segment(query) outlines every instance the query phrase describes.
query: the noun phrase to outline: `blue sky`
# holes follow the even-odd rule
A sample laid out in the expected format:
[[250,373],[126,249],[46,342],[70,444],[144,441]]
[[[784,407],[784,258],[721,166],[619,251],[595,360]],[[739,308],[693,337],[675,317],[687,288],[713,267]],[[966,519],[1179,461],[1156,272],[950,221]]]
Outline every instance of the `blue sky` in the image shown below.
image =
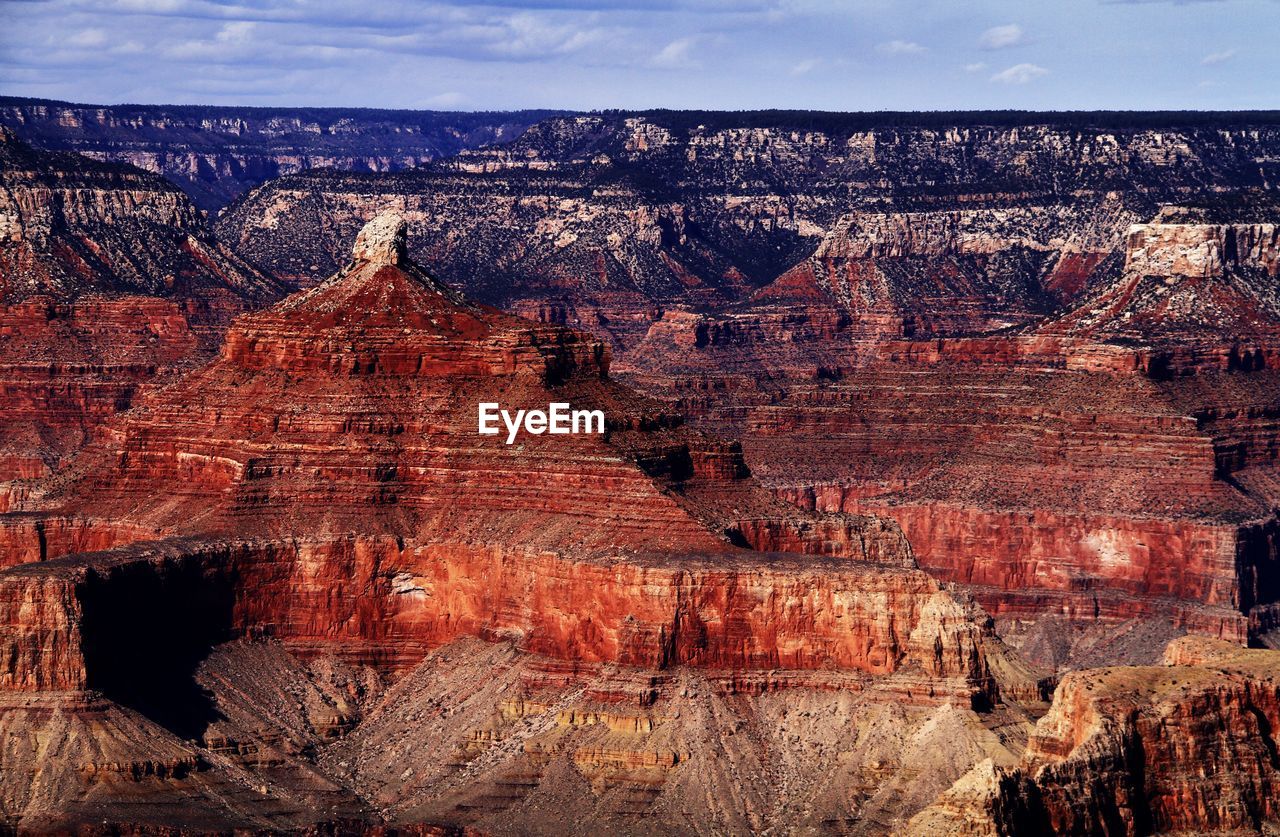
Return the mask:
[[516,0],[482,3],[375,0],[0,0],[0,93],[98,103],[182,103],[479,109],[552,108],[806,108],[836,110],[1012,108],[1039,109],[1280,108],[1280,0],[1060,0],[1056,2],[821,0]]

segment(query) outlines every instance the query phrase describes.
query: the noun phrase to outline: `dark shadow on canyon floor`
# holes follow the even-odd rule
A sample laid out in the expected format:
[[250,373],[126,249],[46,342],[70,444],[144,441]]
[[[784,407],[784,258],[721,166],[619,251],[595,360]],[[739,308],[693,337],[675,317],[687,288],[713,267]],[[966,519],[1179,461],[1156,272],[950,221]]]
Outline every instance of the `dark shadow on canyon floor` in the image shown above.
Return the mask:
[[184,739],[199,740],[211,722],[219,717],[211,697],[195,680],[196,669],[217,644],[230,638],[234,590],[228,573],[212,571],[198,560],[169,559],[158,563],[141,562],[90,576],[81,591],[84,613],[82,632],[87,685],[114,701],[141,713]]

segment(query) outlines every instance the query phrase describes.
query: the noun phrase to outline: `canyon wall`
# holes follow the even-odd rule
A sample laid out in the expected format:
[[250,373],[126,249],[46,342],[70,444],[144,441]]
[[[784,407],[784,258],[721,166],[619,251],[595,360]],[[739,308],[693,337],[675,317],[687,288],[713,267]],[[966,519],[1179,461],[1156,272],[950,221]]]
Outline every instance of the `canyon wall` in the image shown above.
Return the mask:
[[890,515],[904,527],[924,567],[971,588],[993,610],[1020,621],[1045,606],[1083,626],[1150,617],[1166,633],[1189,629],[1243,640],[1260,629],[1276,596],[1274,549],[1255,537],[1272,519],[1278,311],[1274,288],[1276,207],[1268,169],[1278,137],[1272,124],[1079,123],[878,125],[833,119],[801,129],[778,121],[735,126],[729,116],[644,114],[547,119],[512,144],[471,151],[430,167],[389,177],[329,172],[286,178],[263,186],[221,217],[218,230],[242,252],[303,284],[341,262],[341,243],[384,201],[403,211],[414,233],[414,255],[452,285],[520,313],[593,331],[611,344],[613,373],[715,431],[743,437],[745,462],[779,496],[809,508]]
[[478,113],[326,108],[244,108],[201,106],[93,105],[0,96],[0,123],[40,149],[73,151],[95,159],[129,164],[163,176],[183,189],[197,207],[213,214],[252,187],[279,176],[319,168],[386,172],[410,168],[484,144],[509,141],[534,122],[554,114],[550,110]]
[[[597,565],[557,555],[446,543],[418,546],[383,537],[323,542],[141,543],[108,551],[20,565],[0,574],[4,612],[2,688],[9,691],[57,692],[96,689],[130,704],[162,689],[165,667],[233,636],[277,637],[299,653],[336,655],[353,662],[401,673],[419,662],[426,651],[460,637],[510,638],[525,651],[572,662],[615,663],[654,671],[686,664],[740,673],[764,670],[857,671],[884,676],[906,671],[896,687],[905,697],[927,702],[950,699],[994,701],[1000,694],[985,660],[986,644],[999,645],[976,611],[957,602],[922,571],[840,560],[792,562],[743,557]],[[157,635],[146,626],[173,618],[182,623]]]
[[[917,569],[901,529],[885,519],[803,511],[756,483],[737,444],[694,432],[664,406],[609,379],[609,349],[591,335],[519,318],[468,301],[407,258],[404,221],[384,216],[364,227],[347,265],[327,281],[235,322],[216,361],[142,394],[52,477],[32,481],[17,510],[0,518],[0,703],[8,733],[0,786],[0,813],[13,828],[364,829],[403,827],[413,834],[512,817],[524,798],[551,792],[584,807],[599,789],[602,821],[665,808],[708,775],[709,735],[744,736],[718,763],[731,772],[756,771],[761,753],[809,754],[824,766],[838,763],[809,737],[776,741],[749,724],[789,704],[830,712],[829,729],[884,729],[847,752],[860,754],[842,769],[863,788],[855,798],[814,797],[815,816],[900,822],[983,756],[1011,762],[1027,731],[1021,702],[1040,707],[1049,684],[1004,646],[978,605]],[[555,437],[527,434],[514,444],[475,433],[474,415],[458,403],[542,406],[560,399],[606,413],[606,432]],[[762,823],[790,816],[789,802],[754,783],[758,811],[715,814],[726,823]],[[903,753],[933,746],[944,748],[919,790],[897,793],[918,776]],[[30,747],[44,735],[62,743],[47,772]],[[910,744],[881,736],[904,728],[922,740]],[[530,819],[538,831],[557,831],[555,817]],[[679,723],[663,714],[682,706],[693,715]],[[405,746],[424,754],[406,773]],[[435,696],[444,682],[458,684],[449,701]],[[809,769],[788,769],[807,785],[816,779]],[[507,771],[524,771],[514,791]]]
[[1280,821],[1276,805],[1280,768],[1276,758],[1280,697],[1276,676],[1280,652],[1242,649],[1231,643],[1188,637],[1170,644],[1163,666],[1121,667],[1071,673],[1059,683],[1051,710],[1038,723],[1020,763],[1014,770],[981,765],[912,821],[910,833],[1009,834],[1048,832],[1063,834],[1263,833]]
[[78,155],[37,151],[0,127],[0,402],[11,419],[0,430],[0,483],[42,476],[86,441],[106,418],[128,406],[140,387],[209,358],[228,323],[237,314],[277,298],[281,286],[218,243],[187,196],[166,181],[127,166],[94,162]]

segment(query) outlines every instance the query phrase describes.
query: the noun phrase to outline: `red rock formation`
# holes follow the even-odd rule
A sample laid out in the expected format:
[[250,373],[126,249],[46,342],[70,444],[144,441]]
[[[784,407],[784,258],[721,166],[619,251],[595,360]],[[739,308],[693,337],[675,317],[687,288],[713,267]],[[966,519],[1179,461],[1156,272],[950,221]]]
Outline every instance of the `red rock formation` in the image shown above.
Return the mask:
[[1280,765],[1276,758],[1280,711],[1280,652],[1242,649],[1229,643],[1190,637],[1173,642],[1166,653],[1166,665],[1082,671],[1066,676],[1057,689],[1051,711],[1039,721],[1019,767],[1003,772],[980,768],[912,822],[916,834],[936,833],[941,827],[956,833],[1022,834],[1039,832],[1065,834],[1224,833],[1263,833],[1280,821]]
[[[123,166],[96,163],[76,155],[34,151],[0,128],[0,354],[0,404],[9,420],[0,427],[0,482],[44,476],[66,455],[86,442],[97,425],[130,403],[140,385],[207,358],[232,315],[276,296],[279,287],[224,248],[207,233],[200,214],[176,188],[157,177]],[[0,487],[0,509],[11,492]]]
[[[1135,228],[1127,273],[1074,312],[1009,336],[908,340],[890,319],[877,331],[855,314],[824,328],[820,314],[794,307],[787,315],[762,311],[723,317],[664,317],[618,365],[628,380],[672,397],[705,422],[743,435],[745,457],[757,475],[785,498],[806,508],[889,516],[903,527],[923,568],[968,587],[1007,629],[1019,634],[1046,612],[1080,623],[1148,618],[1185,630],[1244,641],[1271,625],[1280,585],[1274,523],[1277,373],[1274,369],[1280,317],[1266,279],[1274,266],[1272,233],[1266,225],[1157,225]],[[1135,282],[1167,289],[1148,299],[1125,291]],[[876,252],[874,241],[861,244],[860,257]],[[1176,270],[1163,278],[1150,270]]]
[[[441,646],[478,636],[544,659],[572,684],[604,669],[642,680],[694,668],[727,695],[751,696],[785,688],[866,691],[905,705],[989,708],[1008,693],[1039,699],[1037,679],[1002,649],[986,615],[915,567],[899,528],[880,519],[801,512],[754,482],[737,446],[688,431],[674,414],[608,379],[608,348],[590,336],[465,302],[405,258],[404,222],[380,217],[362,231],[350,264],[325,283],[235,322],[216,361],[140,398],[53,478],[34,485],[20,512],[0,516],[6,570],[0,570],[0,693],[59,701],[68,714],[96,691],[191,738],[213,735],[208,746],[251,762],[255,751],[220,733],[191,678],[212,646],[238,639],[273,639],[306,660],[334,659],[399,677]],[[560,401],[605,412],[607,432],[572,435],[478,435],[477,404],[483,400],[513,411]],[[675,769],[679,757],[604,741],[570,760],[596,779]]]
[[[78,458],[38,504],[64,518],[116,521],[127,527],[185,538],[365,536],[402,539],[391,556],[276,560],[314,568],[325,591],[359,565],[385,566],[362,574],[403,588],[389,600],[414,605],[405,616],[368,619],[343,611],[299,630],[286,618],[279,634],[309,641],[328,635],[337,624],[352,638],[377,639],[398,618],[409,621],[404,637],[432,645],[461,633],[527,632],[533,651],[592,660],[657,666],[696,661],[731,668],[830,666],[891,672],[910,644],[907,640],[937,587],[915,571],[877,569],[861,581],[836,582],[830,595],[852,599],[803,601],[827,584],[828,565],[775,577],[782,565],[715,573],[714,556],[746,556],[730,539],[756,547],[872,561],[911,562],[899,533],[874,521],[845,517],[804,519],[754,486],[739,451],[678,429],[678,421],[606,379],[608,351],[578,333],[520,320],[465,303],[404,260],[404,228],[376,221],[358,239],[352,264],[328,283],[243,319],[228,334],[221,360],[146,398]],[[475,404],[486,400],[511,408],[561,400],[605,409],[607,435],[523,436],[517,444],[477,434]],[[301,579],[258,604],[287,610],[305,599]],[[859,589],[907,596],[899,606],[853,604]],[[824,649],[818,619],[852,619],[842,627],[848,636]],[[489,577],[485,590],[431,593],[432,585]],[[236,619],[237,630],[276,632],[272,618]],[[556,554],[605,561],[555,571]],[[898,627],[855,628],[860,618],[898,620]],[[800,609],[785,618],[769,609],[793,600]],[[519,601],[533,601],[534,612],[504,616]],[[564,625],[538,622],[538,613],[561,613]],[[56,557],[58,545],[47,540],[41,557]],[[367,548],[381,556],[387,543],[373,540]]]
[[[997,695],[984,657],[994,641],[979,614],[957,602],[920,571],[831,560],[736,557],[731,565],[713,557],[600,563],[506,549],[444,544],[413,547],[385,537],[319,542],[251,542],[201,545],[182,541],[142,544],[45,563],[29,563],[0,574],[0,646],[8,663],[0,673],[0,688],[22,691],[118,690],[120,659],[154,645],[157,653],[182,640],[196,646],[236,635],[274,636],[304,654],[330,653],[400,672],[414,665],[428,649],[462,636],[513,637],[528,652],[585,663],[610,662],[650,669],[689,665],[739,672],[758,670],[849,670],[881,675],[903,672],[894,689],[921,702]],[[185,613],[186,623],[161,640],[146,637],[145,627]]]

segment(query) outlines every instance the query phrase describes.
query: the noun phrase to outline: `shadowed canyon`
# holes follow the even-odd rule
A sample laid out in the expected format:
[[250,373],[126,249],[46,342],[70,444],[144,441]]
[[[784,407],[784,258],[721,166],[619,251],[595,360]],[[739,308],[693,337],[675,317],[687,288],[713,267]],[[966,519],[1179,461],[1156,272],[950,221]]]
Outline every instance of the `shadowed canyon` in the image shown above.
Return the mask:
[[[873,114],[663,112],[462,114],[105,108],[16,99],[0,106],[0,467],[0,830],[18,833],[739,834],[1267,834],[1280,828],[1280,118],[1273,113]],[[477,433],[478,404],[542,411],[555,402],[604,414],[604,433]]]

